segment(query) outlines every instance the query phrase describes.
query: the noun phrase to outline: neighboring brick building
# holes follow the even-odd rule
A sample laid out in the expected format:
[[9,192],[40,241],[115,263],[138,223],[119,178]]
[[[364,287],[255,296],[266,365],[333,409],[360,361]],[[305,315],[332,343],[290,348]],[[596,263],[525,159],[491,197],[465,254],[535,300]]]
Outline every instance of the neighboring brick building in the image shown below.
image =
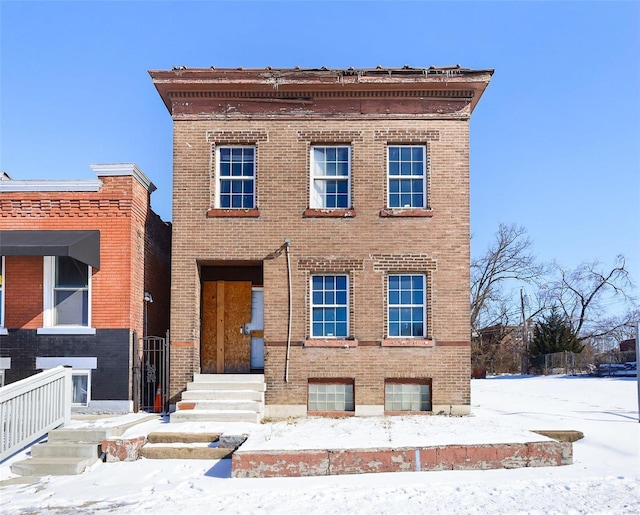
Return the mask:
[[[91,180],[10,180],[6,174],[0,182],[0,361],[5,384],[30,376],[40,370],[62,365],[73,367],[74,404],[96,410],[107,409],[131,410],[133,335],[143,336],[146,324],[150,335],[165,336],[169,319],[169,297],[171,226],[163,221],[151,210],[150,195],[156,188],[134,164],[91,165],[98,178]],[[145,321],[144,292],[150,292],[153,299]]]
[[312,70],[296,69],[178,69],[149,72],[174,124],[174,163],[171,333],[172,397],[175,402],[195,373],[247,373],[265,370],[267,417],[327,413],[366,415],[411,411],[467,414],[470,405],[469,228],[469,119],[493,72],[458,68],[403,69]]

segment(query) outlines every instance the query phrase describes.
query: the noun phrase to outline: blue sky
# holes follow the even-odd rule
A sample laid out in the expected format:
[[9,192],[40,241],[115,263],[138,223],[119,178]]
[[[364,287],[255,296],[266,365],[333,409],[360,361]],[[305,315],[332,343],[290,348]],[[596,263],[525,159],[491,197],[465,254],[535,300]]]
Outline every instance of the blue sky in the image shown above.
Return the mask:
[[572,266],[596,258],[610,264],[618,253],[625,254],[634,279],[640,283],[640,2],[185,2],[15,1],[0,0],[0,168],[15,178],[94,178],[89,163],[136,162],[158,187],[152,198],[154,209],[166,220],[171,214],[172,127],[170,118],[146,71],[181,65],[192,67],[346,67],[461,65],[466,68],[495,68],[494,78],[471,119],[471,169],[472,253],[477,254],[486,247],[500,222],[526,226],[540,259]]

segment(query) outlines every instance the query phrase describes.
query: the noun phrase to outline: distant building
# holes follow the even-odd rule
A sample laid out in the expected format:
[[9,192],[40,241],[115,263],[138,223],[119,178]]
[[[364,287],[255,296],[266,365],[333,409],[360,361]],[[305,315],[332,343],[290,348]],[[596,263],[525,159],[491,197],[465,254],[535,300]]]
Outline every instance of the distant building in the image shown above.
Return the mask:
[[636,350],[636,341],[635,337],[630,339],[624,340],[620,342],[619,347],[620,351],[623,352],[631,352]]
[[[150,195],[156,188],[135,164],[91,165],[98,178],[90,180],[12,180],[5,174],[0,184],[0,377],[5,384],[30,376],[38,371],[61,365],[73,367],[73,403],[77,408],[131,410],[132,395],[133,337],[143,337],[145,324],[150,334],[164,336],[168,327],[171,227],[150,209]],[[148,311],[148,321],[144,320],[144,292],[152,293],[154,303]]]
[[490,80],[493,70],[406,67],[399,69],[177,69],[149,72],[174,124],[174,178],[171,334],[171,394],[179,409],[197,409],[198,401],[180,402],[181,394],[197,374],[264,374],[266,386],[265,416],[280,417],[318,414],[374,415],[409,411],[468,413],[470,405],[469,226],[469,119]]

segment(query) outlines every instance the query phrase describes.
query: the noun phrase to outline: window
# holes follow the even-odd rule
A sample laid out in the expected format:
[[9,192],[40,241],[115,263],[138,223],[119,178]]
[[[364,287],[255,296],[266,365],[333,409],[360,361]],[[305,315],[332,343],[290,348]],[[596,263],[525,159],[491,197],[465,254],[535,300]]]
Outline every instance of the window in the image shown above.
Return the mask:
[[72,370],[72,405],[79,406],[88,406],[90,399],[90,386],[91,388],[90,374],[90,370]]
[[312,318],[311,337],[332,337],[345,338],[348,334],[348,279],[346,275],[319,275],[311,277],[311,308]]
[[339,208],[346,209],[350,208],[350,146],[312,146],[311,151],[311,189],[310,208]]
[[308,411],[354,411],[354,386],[352,381],[346,382],[337,383],[319,382],[310,382],[308,385]]
[[385,411],[432,411],[431,398],[431,381],[428,379],[417,382],[408,382],[389,380],[385,381]]
[[253,209],[255,205],[255,147],[247,146],[236,146],[226,147],[217,147],[217,207],[224,209]]
[[4,270],[5,270],[4,261],[4,256],[0,256],[0,328],[4,328],[4,279],[5,275]]
[[45,327],[90,327],[90,287],[91,267],[73,258],[65,256],[45,257],[45,276],[44,321]]
[[388,208],[426,208],[426,146],[404,145],[402,146],[388,146]]
[[425,319],[426,307],[425,296],[426,290],[425,286],[426,280],[425,275],[388,275],[388,337],[426,337],[426,326]]

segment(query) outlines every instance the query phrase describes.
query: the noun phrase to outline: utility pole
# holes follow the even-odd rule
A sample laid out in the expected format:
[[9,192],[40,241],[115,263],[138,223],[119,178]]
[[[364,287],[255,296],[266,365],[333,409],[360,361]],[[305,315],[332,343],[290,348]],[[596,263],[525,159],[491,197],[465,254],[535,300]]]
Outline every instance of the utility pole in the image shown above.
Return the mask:
[[528,341],[527,320],[525,310],[525,299],[524,290],[525,289],[521,288],[520,293],[521,306],[522,324],[522,345],[521,370],[521,374],[528,374]]

